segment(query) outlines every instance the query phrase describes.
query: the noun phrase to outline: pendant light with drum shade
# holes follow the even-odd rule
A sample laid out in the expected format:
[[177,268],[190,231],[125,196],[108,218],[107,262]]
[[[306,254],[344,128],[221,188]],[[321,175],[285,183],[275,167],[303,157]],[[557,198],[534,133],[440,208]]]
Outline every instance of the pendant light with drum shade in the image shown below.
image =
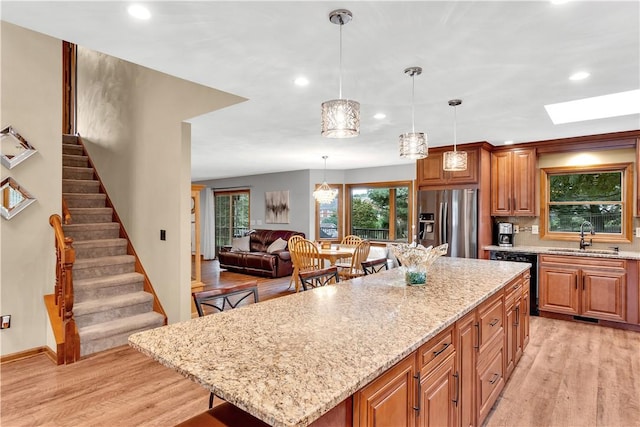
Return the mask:
[[352,20],[353,16],[349,10],[343,9],[333,10],[329,15],[330,22],[340,26],[340,53],[339,57],[340,61],[339,78],[339,98],[326,101],[321,104],[321,135],[330,138],[348,138],[358,136],[360,131],[360,106],[359,102],[342,98],[342,26],[348,23]]
[[414,159],[422,159],[428,157],[428,144],[426,134],[421,132],[415,133],[415,118],[414,95],[415,83],[414,76],[422,74],[422,68],[416,66],[414,67],[405,68],[404,72],[412,78],[412,131],[410,132],[401,134],[399,138],[399,149],[401,158]]
[[322,184],[312,193],[315,200],[322,204],[326,204],[332,202],[336,197],[338,193],[338,189],[333,189],[327,184],[326,179],[326,159],[329,157],[325,155],[321,157],[324,159],[324,175]]
[[458,99],[454,99],[447,102],[449,105],[454,107],[454,128],[453,132],[454,136],[454,147],[453,151],[444,152],[443,163],[443,170],[448,171],[463,171],[467,169],[467,151],[457,151],[457,113],[456,109],[459,104],[461,106],[462,100]]

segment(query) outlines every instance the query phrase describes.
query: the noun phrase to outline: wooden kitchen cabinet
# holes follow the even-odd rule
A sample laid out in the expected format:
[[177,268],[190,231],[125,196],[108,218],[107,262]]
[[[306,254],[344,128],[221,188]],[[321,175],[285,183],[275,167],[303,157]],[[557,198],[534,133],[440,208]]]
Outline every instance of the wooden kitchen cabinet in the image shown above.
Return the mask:
[[459,421],[459,426],[464,427],[476,426],[475,380],[476,370],[477,339],[476,338],[476,312],[472,311],[457,321],[456,326],[456,338],[458,358],[458,375],[457,380],[459,383],[458,403],[459,411],[458,415]]
[[516,149],[510,150],[498,151],[491,153],[491,216],[535,216],[535,191],[536,153],[535,149]]
[[368,427],[381,426],[401,426],[412,427],[416,425],[417,417],[414,407],[416,403],[416,386],[415,381],[417,377],[416,360],[416,353],[414,352],[354,395],[354,426]]
[[[528,342],[529,328],[529,320],[528,315],[529,305],[529,294],[528,289],[530,276],[517,278],[506,289],[505,298],[505,377],[508,379],[522,356],[525,347]],[[525,294],[525,284],[527,291]]]
[[478,154],[479,148],[469,149],[459,150],[467,152],[467,169],[463,171],[443,171],[443,159],[445,151],[450,151],[450,149],[430,149],[428,158],[418,160],[418,186],[437,186],[457,184],[474,184],[478,182]]
[[553,256],[541,255],[539,290],[540,294],[540,310],[549,312],[587,317],[597,319],[620,322],[626,322],[626,260],[621,260],[598,258]]
[[[505,368],[507,348],[504,343],[507,330],[515,337],[514,368],[517,363],[527,342],[529,332],[529,271],[521,275],[450,326],[424,344],[420,348],[353,395],[353,426],[407,426],[424,427],[435,426],[468,427],[481,425],[498,398],[506,382]],[[505,302],[505,296],[509,303],[518,304],[510,318],[516,329],[504,328],[508,318]]]
[[453,426],[457,426],[457,401],[458,385],[457,380],[455,352],[449,355],[444,361],[430,372],[421,377],[420,384],[420,401],[419,420],[418,425],[422,427]]

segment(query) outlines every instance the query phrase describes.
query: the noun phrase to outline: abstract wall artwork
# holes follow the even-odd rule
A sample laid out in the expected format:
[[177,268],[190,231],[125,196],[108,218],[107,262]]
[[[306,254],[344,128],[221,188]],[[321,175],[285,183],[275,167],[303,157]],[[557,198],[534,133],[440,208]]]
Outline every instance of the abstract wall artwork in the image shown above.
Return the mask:
[[279,223],[289,223],[289,190],[285,191],[281,191],[265,192],[266,203],[265,222],[274,224]]

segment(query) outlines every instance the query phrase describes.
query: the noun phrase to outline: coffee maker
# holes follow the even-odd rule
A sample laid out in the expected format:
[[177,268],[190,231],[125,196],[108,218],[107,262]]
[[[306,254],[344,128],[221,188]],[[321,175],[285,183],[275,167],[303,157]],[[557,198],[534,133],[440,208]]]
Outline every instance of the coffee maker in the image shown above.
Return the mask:
[[512,223],[505,222],[501,222],[497,224],[498,229],[497,240],[498,246],[503,247],[512,247],[514,239],[513,227]]

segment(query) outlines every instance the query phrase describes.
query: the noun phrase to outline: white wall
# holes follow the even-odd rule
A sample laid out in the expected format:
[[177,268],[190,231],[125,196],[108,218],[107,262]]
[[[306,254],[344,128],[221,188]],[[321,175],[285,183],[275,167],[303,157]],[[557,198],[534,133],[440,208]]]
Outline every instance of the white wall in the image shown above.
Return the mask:
[[[174,77],[84,48],[78,47],[78,131],[82,136],[91,157],[138,255],[171,322],[190,318],[190,190],[191,141],[190,126],[184,120],[243,101],[242,98]],[[159,239],[161,229],[166,230],[166,242]]]
[[39,151],[27,160],[10,170],[2,166],[2,179],[12,176],[38,200],[9,221],[0,218],[1,259],[0,264],[0,314],[12,316],[11,328],[0,331],[0,354],[7,355],[47,345],[55,351],[55,342],[52,337],[44,303],[43,296],[54,292],[55,271],[54,236],[48,221],[50,215],[61,211],[62,148],[61,141],[62,115],[62,80],[61,41],[5,22],[0,22],[1,45],[0,124],[2,128],[11,125]]

